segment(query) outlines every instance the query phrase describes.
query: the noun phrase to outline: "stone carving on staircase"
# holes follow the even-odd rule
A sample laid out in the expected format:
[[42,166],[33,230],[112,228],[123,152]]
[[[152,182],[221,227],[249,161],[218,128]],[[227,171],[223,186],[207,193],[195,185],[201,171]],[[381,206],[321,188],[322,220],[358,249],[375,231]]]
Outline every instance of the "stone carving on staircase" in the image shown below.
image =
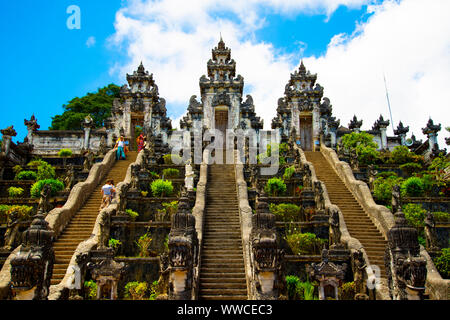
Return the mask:
[[102,157],[103,156],[105,155],[107,150],[107,146],[105,136],[102,136],[100,140],[99,148],[98,153],[98,155]]
[[83,165],[83,172],[89,172],[92,167],[94,163],[94,155],[92,151],[90,150],[88,150],[86,154],[86,156]]
[[53,247],[53,232],[48,226],[48,222],[46,222],[42,213],[38,213],[34,218],[30,226],[23,234],[23,241],[18,253],[11,259],[11,287],[13,294],[15,300],[46,300],[49,292],[50,282],[52,276],[55,257]]
[[19,228],[20,226],[17,211],[13,210],[8,216],[7,221],[7,228],[4,237],[4,243],[5,243],[2,249],[6,251],[11,251],[15,246],[16,248],[16,244],[19,240],[20,233],[19,232]]
[[178,211],[172,216],[171,227],[168,244],[169,250],[169,299],[174,300],[191,300],[193,295],[192,292],[196,279],[194,279],[194,268],[198,263],[198,244],[197,233],[195,227],[195,218],[191,213],[189,209],[189,199],[183,195],[179,202]]
[[312,181],[312,176],[311,169],[309,164],[304,164],[303,169],[304,173],[303,178],[303,187],[306,189],[311,189]]
[[317,211],[324,211],[325,209],[324,192],[321,181],[315,181],[314,184],[315,199],[316,207]]
[[368,179],[368,184],[371,191],[375,190],[374,189],[374,182],[378,173],[378,172],[375,168],[373,164],[369,164],[371,165],[368,165],[368,169],[367,173]]
[[359,165],[358,156],[355,150],[353,148],[350,152],[350,166],[353,171],[359,171]]
[[392,198],[391,202],[392,208],[392,213],[394,214],[399,211],[401,211],[402,207],[401,190],[399,185],[394,185],[392,191]]
[[65,188],[64,192],[68,192],[71,190],[75,183],[75,173],[74,168],[72,164],[69,164],[68,166],[67,173],[64,179]]
[[355,286],[355,295],[354,300],[369,300],[369,296],[366,293],[367,274],[366,272],[367,264],[361,250],[356,250],[352,252],[352,268]]
[[418,240],[418,232],[416,228],[409,226],[402,211],[400,210],[394,214],[395,224],[388,232],[388,242],[384,257],[390,295],[393,300],[419,300],[423,299],[423,294],[425,290],[425,283],[427,274],[426,261],[420,254],[420,248]]
[[40,196],[41,196],[38,204],[37,211],[38,213],[45,214],[49,212],[50,210],[51,187],[51,185],[49,184],[45,184],[42,189]]
[[141,169],[141,166],[138,164],[132,164],[131,167],[131,175],[130,190],[128,191],[135,192],[139,190],[139,173]]
[[337,208],[331,207],[333,208],[329,208],[329,214],[330,236],[330,246],[331,248],[338,247],[342,247],[341,240],[340,222],[339,217],[339,212]]
[[425,216],[424,222],[425,226],[424,229],[426,241],[426,246],[427,250],[432,251],[438,251],[439,249],[436,232],[436,226],[434,216],[430,211],[427,211],[426,218]]
[[130,187],[130,184],[124,183],[119,187],[118,198],[119,198],[117,212],[118,215],[126,215],[127,199],[127,193]]
[[252,230],[250,235],[251,249],[251,258],[253,267],[252,274],[252,282],[253,297],[258,300],[273,299],[277,299],[284,288],[283,262],[284,258],[284,251],[279,249],[277,243],[277,236],[275,226],[275,216],[269,210],[266,197],[263,191],[257,202],[256,214],[252,215]]

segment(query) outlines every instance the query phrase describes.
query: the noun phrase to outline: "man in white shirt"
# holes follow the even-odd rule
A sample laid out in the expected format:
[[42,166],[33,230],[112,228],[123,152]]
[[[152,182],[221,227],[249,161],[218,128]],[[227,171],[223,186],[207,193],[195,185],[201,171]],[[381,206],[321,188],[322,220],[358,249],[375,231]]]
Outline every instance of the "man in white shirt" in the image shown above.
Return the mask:
[[108,207],[112,200],[114,196],[116,191],[114,185],[114,181],[111,179],[109,179],[104,186],[103,186],[101,191],[102,195],[102,203],[100,209],[101,210],[106,207]]

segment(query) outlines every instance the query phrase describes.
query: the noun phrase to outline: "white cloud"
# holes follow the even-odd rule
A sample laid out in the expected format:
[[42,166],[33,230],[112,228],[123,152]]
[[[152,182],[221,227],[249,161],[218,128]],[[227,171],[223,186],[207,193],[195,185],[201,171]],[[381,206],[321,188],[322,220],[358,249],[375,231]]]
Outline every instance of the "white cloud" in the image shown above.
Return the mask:
[[89,48],[93,47],[94,45],[95,47],[96,42],[96,38],[94,36],[90,36],[87,40],[86,42],[86,46]]
[[[117,64],[112,70],[122,82],[126,73],[135,70],[141,60],[154,76],[161,96],[167,100],[168,109],[174,107],[173,113],[179,115],[185,112],[191,95],[199,95],[198,79],[206,72],[206,63],[211,57],[211,49],[216,46],[221,32],[227,46],[232,49],[232,57],[237,61],[237,72],[245,78],[246,94],[251,93],[255,102],[257,114],[265,119],[265,129],[270,128],[270,123],[276,112],[277,101],[282,95],[290,74],[299,63],[298,59],[305,47],[300,45],[299,51],[290,55],[282,54],[272,44],[259,41],[254,37],[254,32],[263,26],[265,12],[270,11],[285,16],[294,16],[301,12],[326,14],[330,15],[341,5],[356,7],[375,2],[368,0],[318,0],[210,1],[203,0],[189,1],[156,1],[132,0],[116,14],[116,32],[110,39],[110,44],[125,49],[130,58],[126,64]],[[450,10],[450,2],[445,0],[424,1],[414,0],[403,1],[387,1],[369,6],[368,12],[373,12],[367,23],[357,24],[354,34],[338,34],[330,41],[325,56],[304,58],[306,67],[314,73],[318,73],[318,82],[325,87],[325,95],[332,100],[334,115],[346,126],[354,114],[364,120],[363,128],[370,128],[381,112],[385,118],[389,118],[382,73],[386,74],[395,125],[402,120],[419,139],[424,139],[421,131],[430,116],[444,127],[449,125],[450,111],[448,104],[450,92],[446,87],[450,80],[450,22],[445,16]],[[444,147],[443,138],[447,135],[443,130],[440,134],[440,146]]]

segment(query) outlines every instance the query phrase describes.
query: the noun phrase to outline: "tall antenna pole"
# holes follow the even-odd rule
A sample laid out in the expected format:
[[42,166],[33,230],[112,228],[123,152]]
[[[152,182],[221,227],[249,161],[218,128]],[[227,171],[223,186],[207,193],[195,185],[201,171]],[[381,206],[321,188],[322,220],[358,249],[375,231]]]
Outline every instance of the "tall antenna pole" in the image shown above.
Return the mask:
[[387,101],[389,109],[391,121],[392,130],[394,131],[394,124],[392,116],[391,108],[390,103],[388,91],[386,81],[385,74],[383,73],[384,82],[385,86]]

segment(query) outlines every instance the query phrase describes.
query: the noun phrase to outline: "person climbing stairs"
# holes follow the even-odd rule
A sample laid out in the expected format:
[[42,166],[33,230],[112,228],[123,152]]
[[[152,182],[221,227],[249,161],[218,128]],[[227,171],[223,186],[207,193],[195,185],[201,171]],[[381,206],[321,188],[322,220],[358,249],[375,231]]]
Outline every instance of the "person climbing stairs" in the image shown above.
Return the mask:
[[331,202],[339,207],[343,215],[348,230],[351,236],[359,240],[364,247],[370,260],[370,264],[378,266],[380,269],[382,279],[386,279],[384,260],[384,256],[385,248],[387,243],[383,236],[376,227],[362,207],[332,167],[320,152],[304,152],[308,161],[313,164],[318,179],[325,183]]
[[114,179],[115,185],[124,180],[129,165],[137,160],[137,152],[128,152],[126,160],[116,161],[106,176],[97,186],[85,203],[75,215],[58,238],[54,243],[55,259],[53,274],[51,281],[51,285],[55,285],[61,282],[65,275],[71,259],[80,242],[87,240],[91,236],[99,211],[100,206],[102,202],[101,189],[108,179]]
[[248,300],[241,231],[234,165],[218,164],[209,165],[206,203],[205,207],[203,245],[202,247],[200,277],[199,299],[210,300]]

